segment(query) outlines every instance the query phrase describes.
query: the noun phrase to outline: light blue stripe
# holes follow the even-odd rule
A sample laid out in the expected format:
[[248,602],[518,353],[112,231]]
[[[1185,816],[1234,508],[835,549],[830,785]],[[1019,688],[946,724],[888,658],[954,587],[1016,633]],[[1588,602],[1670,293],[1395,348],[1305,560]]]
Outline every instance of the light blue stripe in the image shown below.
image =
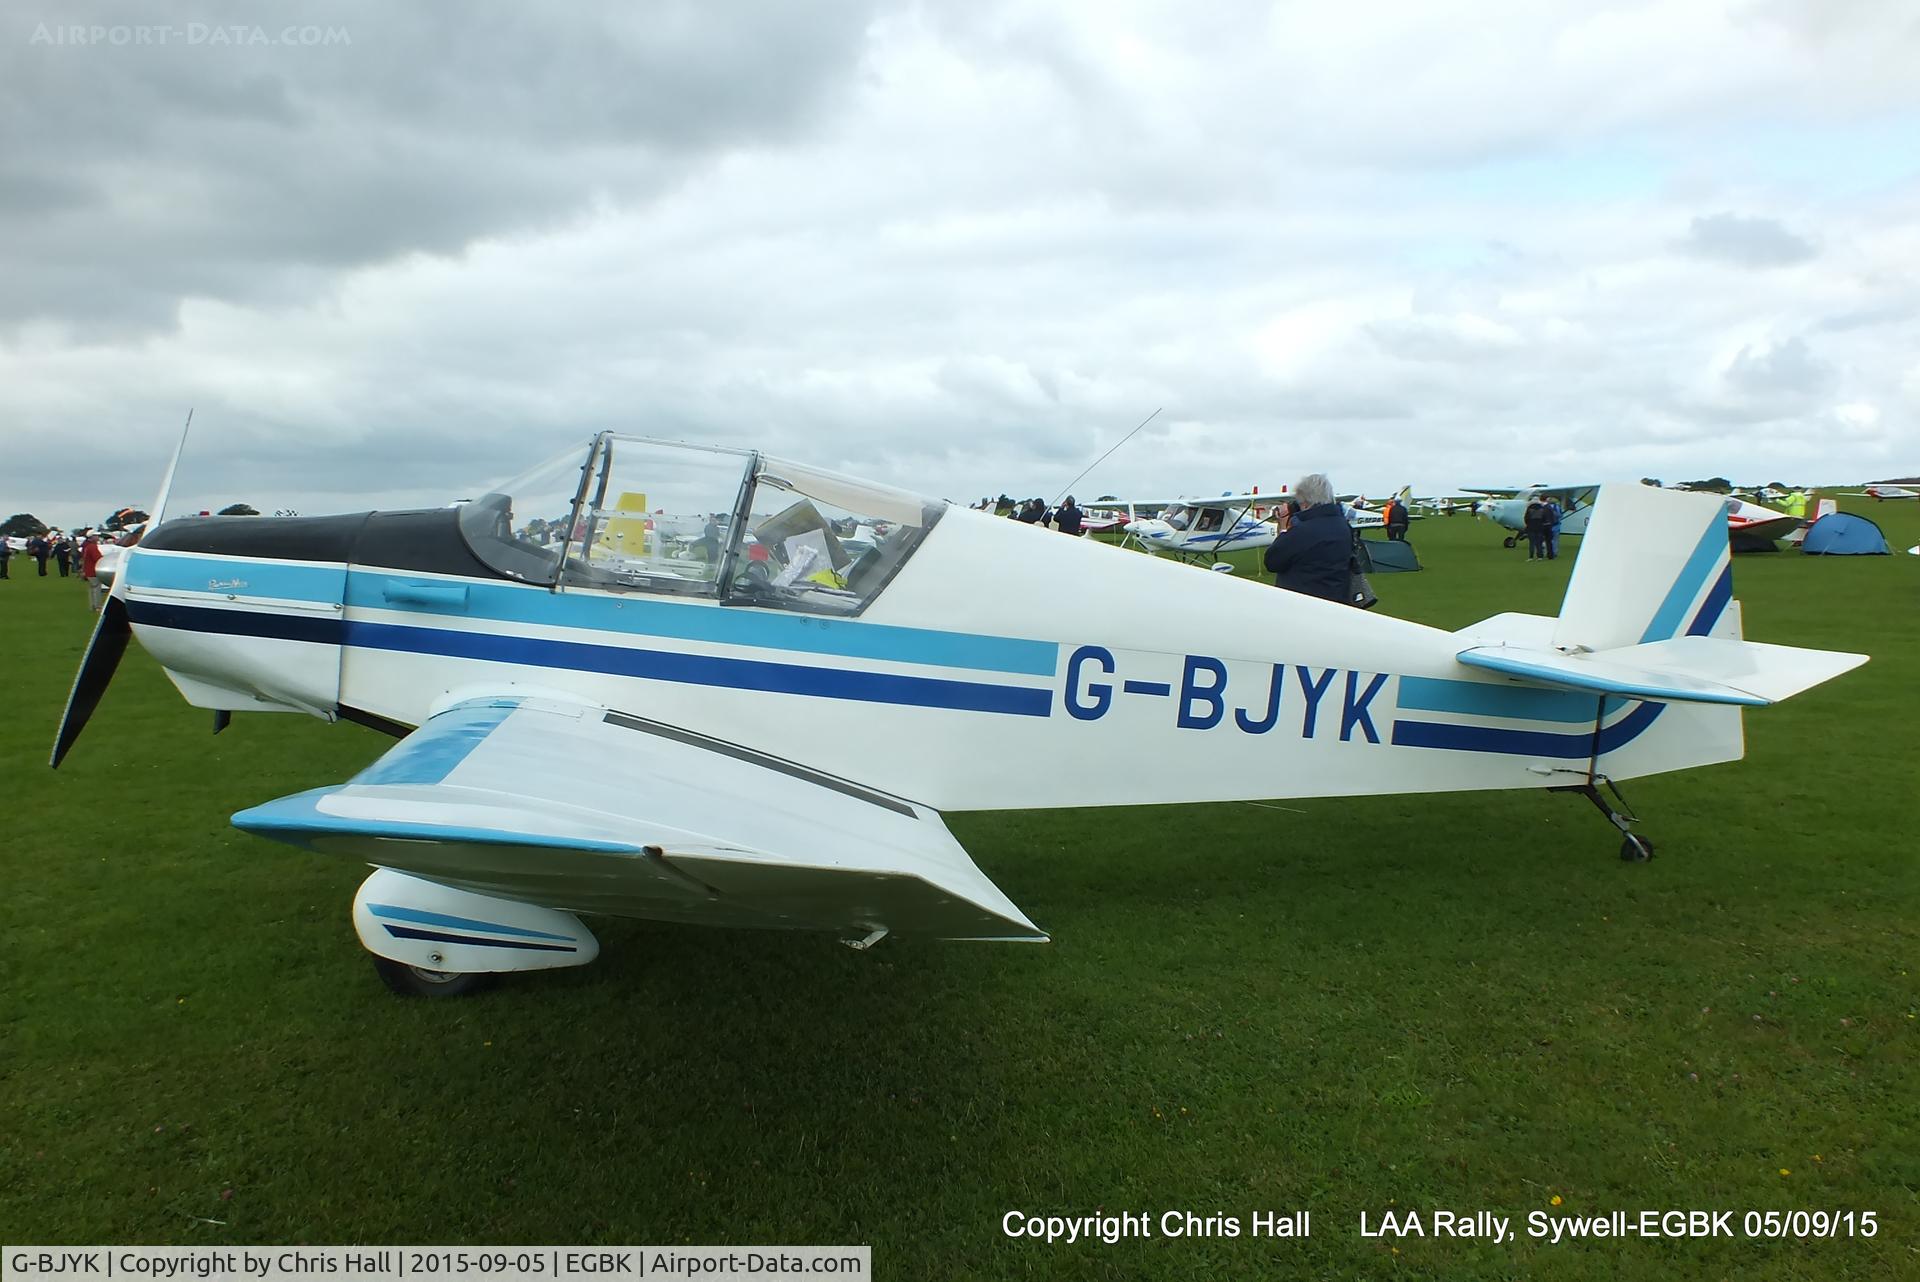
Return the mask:
[[[638,594],[611,596],[574,592],[555,593],[494,582],[470,581],[466,607],[416,607],[410,612],[671,638],[681,640],[1051,677],[1057,669],[1058,644],[1017,638],[928,630],[742,607],[678,603]],[[348,576],[348,606],[395,609],[385,598],[385,584],[405,577],[357,569]]]
[[232,596],[337,603],[341,600],[345,567],[294,565],[269,560],[221,558],[192,554],[167,554],[135,550],[128,568],[129,586],[167,590],[209,592]]
[[486,737],[516,709],[517,701],[506,700],[496,704],[454,708],[428,721],[349,782],[369,785],[429,785],[442,783]]
[[569,936],[408,908],[402,906],[381,904],[368,904],[369,911],[379,917],[415,923],[487,931],[524,937],[576,942]]
[[[547,590],[498,581],[459,579],[468,590],[465,604],[389,601],[388,589],[442,582],[400,572],[355,567],[346,575],[345,600],[349,606],[445,617],[562,627],[847,657],[1049,677],[1057,672],[1059,644],[1030,639],[925,629],[750,608],[674,602],[639,594],[616,596]],[[134,556],[132,585],[331,603],[342,600],[341,571],[271,561],[194,555],[149,557]]]
[[[1534,689],[1486,682],[1403,676],[1399,683],[1397,700],[1400,709],[1566,723],[1591,723],[1596,713],[1594,698],[1564,691]],[[1609,698],[1603,715],[1610,715],[1624,705],[1622,700]]]
[[[335,786],[281,798],[235,813],[229,822],[244,831],[310,849],[316,840],[327,838],[395,839],[412,842],[543,848],[595,853],[643,855],[644,846],[633,843],[419,822],[390,821],[343,817],[319,812],[317,801],[340,790]],[[405,860],[395,856],[395,863],[403,866]]]
[[1653,617],[1641,639],[1642,643],[1670,639],[1679,635],[1686,610],[1707,583],[1721,559],[1731,557],[1725,504],[1711,520],[1696,547],[1689,556],[1662,604]]

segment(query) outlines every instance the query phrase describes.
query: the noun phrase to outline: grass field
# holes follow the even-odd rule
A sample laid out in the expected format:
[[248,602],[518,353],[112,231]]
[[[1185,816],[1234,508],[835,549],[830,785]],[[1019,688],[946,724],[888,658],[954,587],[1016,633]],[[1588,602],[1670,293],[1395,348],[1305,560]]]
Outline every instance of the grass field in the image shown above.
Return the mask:
[[[0,1241],[869,1243],[878,1277],[1920,1277],[1920,884],[1912,837],[1920,817],[1920,557],[1816,559],[1784,553],[1736,560],[1749,637],[1869,652],[1866,668],[1747,720],[1748,759],[1629,786],[1662,857],[1625,866],[1602,820],[1578,799],[1527,793],[1289,802],[1300,814],[1242,804],[954,816],[950,826],[983,867],[1057,942],[1033,949],[892,941],[862,956],[823,938],[595,921],[605,954],[593,967],[517,979],[469,1001],[432,1003],[388,997],[354,938],[347,911],[363,870],[243,836],[226,825],[234,809],[349,776],[389,744],[369,731],[290,717],[244,716],[216,740],[137,646],[67,767],[49,773],[45,753],[90,624],[78,582],[14,572],[0,587],[0,755],[8,835],[0,861]],[[1488,1209],[1523,1219],[1649,1208],[1875,1210],[1877,1237],[1800,1243],[1591,1241],[1576,1245],[1361,1239],[1361,1212]],[[1450,629],[1505,609],[1555,613],[1571,559],[1531,567],[1470,517],[1415,523],[1426,572],[1378,579],[1384,610]],[[1098,1208],[1224,1214],[1311,1208],[1313,1236],[1053,1245],[1004,1238],[1006,1211],[1081,1214]],[[1920,504],[1865,505],[1900,550],[1920,540]]]

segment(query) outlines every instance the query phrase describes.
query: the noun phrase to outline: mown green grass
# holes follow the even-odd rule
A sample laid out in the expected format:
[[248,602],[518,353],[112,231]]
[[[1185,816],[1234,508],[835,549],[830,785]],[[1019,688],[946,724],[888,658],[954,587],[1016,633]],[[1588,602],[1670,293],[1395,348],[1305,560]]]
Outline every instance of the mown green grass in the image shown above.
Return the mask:
[[[1661,858],[1623,866],[1601,820],[1576,798],[1505,794],[1176,807],[953,816],[953,831],[1056,942],[1036,949],[892,942],[859,956],[826,939],[597,921],[605,953],[592,968],[517,979],[465,1003],[400,1002],[379,987],[346,918],[362,870],[242,836],[225,824],[236,808],[346,777],[387,745],[370,732],[287,717],[241,717],[217,740],[136,649],[67,768],[48,773],[44,753],[89,625],[77,583],[20,576],[0,585],[0,767],[7,781],[0,903],[0,1239],[22,1241],[870,1242],[882,1277],[1910,1277],[1920,1273],[1920,1038],[1914,834],[1920,709],[1920,558],[1818,559],[1740,557],[1735,582],[1754,638],[1867,651],[1867,668],[1748,720],[1748,760],[1630,786]],[[1877,1238],[1800,1244],[1603,1241],[1560,1247],[1360,1239],[1361,1211],[1489,1208],[1519,1219],[1559,1196],[1567,1213],[1649,1208],[1877,1210]],[[1502,610],[1555,611],[1572,558],[1531,567],[1470,517],[1416,523],[1426,573],[1379,578],[1384,610],[1451,628]],[[1094,1211],[1313,1209],[1314,1237],[1053,1246],[1004,1239],[1003,1213]],[[1920,539],[1920,509],[1867,507],[1902,549]]]

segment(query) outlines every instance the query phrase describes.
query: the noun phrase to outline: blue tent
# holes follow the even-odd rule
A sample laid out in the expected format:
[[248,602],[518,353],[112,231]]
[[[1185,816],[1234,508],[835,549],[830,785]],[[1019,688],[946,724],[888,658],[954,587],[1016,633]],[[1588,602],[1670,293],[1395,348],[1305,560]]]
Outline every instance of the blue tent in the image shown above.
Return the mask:
[[1818,519],[1807,532],[1801,546],[1804,553],[1835,555],[1890,555],[1890,549],[1879,527],[1870,519],[1850,513],[1835,512]]

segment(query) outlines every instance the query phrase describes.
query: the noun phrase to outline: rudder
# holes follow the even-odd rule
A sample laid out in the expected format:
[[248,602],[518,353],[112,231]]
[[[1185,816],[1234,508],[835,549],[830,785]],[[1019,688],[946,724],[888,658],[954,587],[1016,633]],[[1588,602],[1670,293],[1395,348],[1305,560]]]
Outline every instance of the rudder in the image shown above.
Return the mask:
[[1552,637],[1554,648],[1567,652],[1606,650],[1693,635],[1709,635],[1732,599],[1732,580],[1726,501],[1722,496],[1617,484],[1600,489]]

